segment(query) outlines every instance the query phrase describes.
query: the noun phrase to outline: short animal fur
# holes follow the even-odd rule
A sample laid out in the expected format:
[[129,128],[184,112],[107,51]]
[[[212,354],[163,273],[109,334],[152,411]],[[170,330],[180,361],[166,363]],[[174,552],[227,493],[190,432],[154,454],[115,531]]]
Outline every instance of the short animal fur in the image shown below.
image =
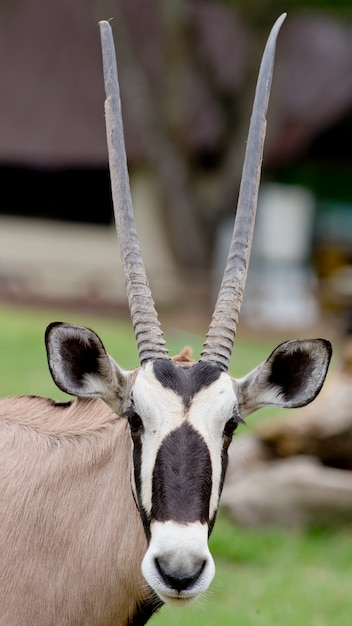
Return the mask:
[[169,358],[147,282],[135,232],[123,140],[117,79],[110,28],[105,21],[101,25],[106,93],[106,114],[112,188],[127,292],[141,365],[133,371],[124,371],[107,353],[99,337],[87,328],[56,322],[49,326],[45,336],[50,371],[58,387],[77,398],[62,405],[45,398],[22,396],[0,400],[0,626],[143,626],[163,602],[181,606],[198,598],[209,586],[216,570],[208,546],[208,537],[214,525],[227,464],[227,450],[237,425],[248,415],[265,404],[292,407],[305,405],[317,395],[325,379],[332,348],[324,339],[290,341],[278,346],[265,362],[238,381],[227,373],[246,275],[258,186],[265,122],[276,37],[283,18],[279,19],[270,35],[261,68],[250,130],[233,242],[219,297],[199,362],[192,361],[186,351],[174,359]]

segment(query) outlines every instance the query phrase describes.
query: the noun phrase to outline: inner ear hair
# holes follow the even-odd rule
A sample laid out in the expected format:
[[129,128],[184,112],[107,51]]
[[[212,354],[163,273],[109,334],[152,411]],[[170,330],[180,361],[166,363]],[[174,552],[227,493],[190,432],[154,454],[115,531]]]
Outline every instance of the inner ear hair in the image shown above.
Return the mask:
[[324,382],[332,353],[331,343],[323,339],[313,339],[311,340],[291,340],[279,345],[264,362],[242,379],[237,381],[238,404],[241,414],[245,416],[264,406],[277,406],[289,408],[304,406],[313,400],[318,394]]
[[[300,396],[301,392],[305,390],[304,396],[306,396],[309,388],[311,388],[308,393],[315,397],[319,392],[325,378],[326,370],[322,365],[322,342],[326,350],[326,356],[330,361],[331,351],[331,344],[323,340],[305,340],[301,341],[288,342],[278,347],[275,352],[275,358],[267,360],[271,363],[270,374],[268,378],[268,382],[275,387],[279,387],[285,401],[289,401]],[[286,349],[280,350],[281,346]]]

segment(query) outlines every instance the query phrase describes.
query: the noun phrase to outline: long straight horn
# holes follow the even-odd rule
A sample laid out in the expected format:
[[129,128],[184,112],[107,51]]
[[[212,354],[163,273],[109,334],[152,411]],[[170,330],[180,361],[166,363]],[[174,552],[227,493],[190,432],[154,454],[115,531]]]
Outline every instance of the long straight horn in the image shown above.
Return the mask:
[[137,236],[133,212],[128,173],[121,112],[121,107],[114,42],[110,25],[107,21],[100,21],[100,30],[106,98],[105,103],[105,113],[110,173],[115,219],[128,301],[137,344],[140,362],[142,364],[152,359],[163,358],[168,358],[168,354],[149,286]]
[[287,14],[283,14],[278,18],[271,31],[264,52],[258,78],[250,125],[241,182],[234,229],[228,259],[214,312],[200,360],[217,363],[224,371],[227,371],[235,338],[240,310],[246,279],[253,233],[256,210],[266,126],[266,117],[272,77],[277,35]]

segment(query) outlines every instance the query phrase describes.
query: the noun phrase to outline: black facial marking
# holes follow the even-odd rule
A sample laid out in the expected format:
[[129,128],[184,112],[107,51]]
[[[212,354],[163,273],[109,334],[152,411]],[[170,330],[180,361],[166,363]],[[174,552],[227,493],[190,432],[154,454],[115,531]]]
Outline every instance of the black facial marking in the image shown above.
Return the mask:
[[314,361],[306,351],[298,350],[293,353],[282,354],[273,361],[272,368],[269,378],[269,383],[274,386],[278,386],[285,400],[287,401],[299,394],[300,390],[305,387],[307,378],[311,376],[314,370]]
[[188,407],[194,395],[203,388],[208,386],[217,380],[222,372],[221,368],[214,364],[204,362],[200,362],[188,367],[178,367],[172,361],[164,359],[154,360],[153,366],[155,375],[158,381],[165,387],[169,388],[181,397],[186,407]]
[[141,495],[141,485],[142,477],[141,479],[142,456],[142,440],[141,438],[142,430],[137,430],[135,431],[131,430],[131,435],[133,443],[133,468],[136,493],[132,495],[137,499],[136,503],[141,517],[146,537],[149,543],[151,535],[150,530],[150,520],[143,506]]
[[205,523],[209,523],[209,507],[212,485],[212,472],[211,461],[207,447],[201,435],[195,431],[189,423],[184,422],[180,427],[173,431],[164,439],[158,452],[153,473],[152,488],[152,505],[151,518],[162,522],[171,520],[181,523],[190,523],[198,521]]
[[143,423],[140,417],[136,412],[133,407],[131,407],[126,411],[125,416],[127,418],[131,433],[132,438],[135,433],[142,432],[143,430]]
[[[225,431],[224,434],[223,445],[221,453],[221,472],[219,488],[219,500],[222,492],[226,474],[228,465],[228,449],[230,444],[232,440],[232,434],[227,435]],[[215,524],[217,513],[216,509],[213,515],[209,522],[208,529],[208,536],[210,536]],[[237,422],[237,424],[241,423],[241,419],[237,413],[235,418],[231,418]]]

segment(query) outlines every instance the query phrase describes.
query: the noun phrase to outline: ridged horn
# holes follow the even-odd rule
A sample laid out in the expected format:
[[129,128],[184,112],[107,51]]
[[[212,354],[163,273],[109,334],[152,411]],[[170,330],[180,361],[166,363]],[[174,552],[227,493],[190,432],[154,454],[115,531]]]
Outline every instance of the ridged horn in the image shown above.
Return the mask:
[[266,119],[273,69],[277,36],[287,14],[283,14],[276,21],[271,31],[264,51],[259,73],[250,124],[233,234],[228,258],[214,312],[201,355],[200,360],[218,364],[223,370],[227,371],[236,334],[239,315],[246,280],[255,219],[264,143],[266,128]]
[[142,364],[150,360],[168,358],[168,354],[150,289],[140,249],[133,212],[125,147],[115,49],[111,27],[107,21],[99,22],[102,52],[104,79],[106,97],[105,104],[105,116],[112,194],[115,218],[126,289],[130,312],[135,334],[140,362]]

